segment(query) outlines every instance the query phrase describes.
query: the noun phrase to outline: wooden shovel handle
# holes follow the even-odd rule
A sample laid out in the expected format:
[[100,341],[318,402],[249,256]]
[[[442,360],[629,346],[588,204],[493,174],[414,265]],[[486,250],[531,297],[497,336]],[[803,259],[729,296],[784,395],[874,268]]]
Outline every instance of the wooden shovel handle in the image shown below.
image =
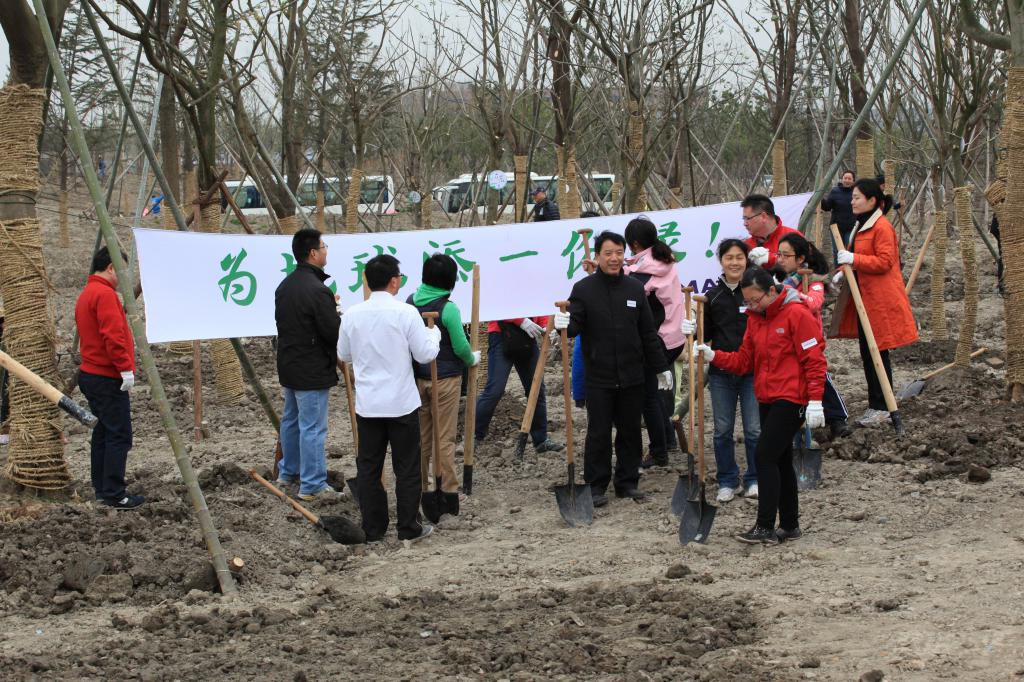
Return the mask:
[[[699,472],[699,480],[703,483],[705,479],[704,424],[705,417],[704,392],[704,364],[703,359],[697,363],[697,385],[694,389],[697,406],[696,446]],[[697,295],[693,297],[697,304],[696,314],[697,318],[697,337],[698,345],[704,345],[704,320],[703,309],[706,298],[702,295]],[[689,410],[693,411],[692,403]]]
[[304,516],[311,524],[318,525],[320,521],[318,516],[314,514],[284,493],[274,485],[262,477],[254,470],[250,470],[250,476],[257,482],[269,490],[278,497],[289,504],[294,509]]
[[[437,392],[438,379],[437,370],[437,364],[436,359],[431,361],[430,366],[431,387],[430,392],[430,407],[432,426],[433,458],[433,468],[435,481],[440,475],[439,457],[440,453],[439,419],[439,404]],[[427,327],[433,329],[436,321],[439,316],[438,312],[426,312],[420,314],[426,321]]]
[[581,228],[576,231],[583,239],[585,259],[590,260],[592,259],[592,253],[590,243],[590,236],[593,234],[593,230],[589,228]]
[[[898,412],[898,406],[890,383],[886,374],[874,335],[852,267],[848,264],[841,267],[845,278],[859,318],[869,349],[876,375],[883,393],[888,412]],[[841,235],[837,226],[833,224],[831,228],[833,237],[837,245],[844,245]]]
[[520,428],[520,433],[529,433],[539,398],[540,389],[543,383],[544,364],[550,345],[550,333],[553,329],[553,318],[549,318],[541,343],[538,361],[534,370],[526,408]]
[[5,352],[0,351],[0,366],[4,367],[9,373],[24,383],[86,426],[93,428],[98,422],[98,418],[72,400],[31,370],[23,365]]
[[[943,366],[929,373],[922,377],[925,382],[955,367],[957,363],[953,362]],[[987,347],[982,347],[970,354],[970,358],[974,359],[982,355],[988,351]]]
[[[464,448],[464,465],[473,467],[475,458],[475,434],[478,373],[479,369],[479,364],[469,368],[468,375],[467,396],[464,420],[465,427]],[[470,348],[474,353],[479,350],[479,339],[480,281],[480,267],[478,263],[473,267],[472,284],[472,302],[470,332]]]
[[[695,440],[695,427],[696,423],[694,402],[695,398],[695,360],[693,356],[693,335],[687,335],[686,342],[686,348],[688,367],[688,442],[691,448]],[[691,310],[693,287],[686,287],[683,289],[684,297],[684,304],[687,317],[689,317]]]
[[[568,352],[568,335],[566,329],[560,330],[563,383],[563,390],[566,436],[567,462],[570,466],[574,465],[574,450],[573,427],[570,370],[570,364]],[[563,314],[567,311],[568,301],[559,301],[555,304]]]
[[815,272],[813,270],[806,268],[801,268],[797,270],[797,274],[801,276],[801,282],[802,292],[806,294],[809,290],[809,276]]

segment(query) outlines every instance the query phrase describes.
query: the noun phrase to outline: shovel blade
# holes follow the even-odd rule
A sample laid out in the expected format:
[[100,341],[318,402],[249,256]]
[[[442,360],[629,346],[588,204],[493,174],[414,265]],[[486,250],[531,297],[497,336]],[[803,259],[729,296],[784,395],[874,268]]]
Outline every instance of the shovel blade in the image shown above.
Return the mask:
[[702,489],[697,500],[688,500],[685,505],[678,533],[680,544],[684,546],[692,542],[706,545],[718,507],[708,503]]
[[421,493],[421,505],[424,515],[430,522],[435,524],[440,520],[442,513],[440,492],[436,490]]
[[556,486],[554,490],[559,511],[562,517],[570,527],[588,526],[592,524],[594,509],[590,486],[586,484],[569,483],[569,484]]
[[914,397],[922,393],[926,383],[924,379],[918,379],[911,382],[901,389],[897,396],[898,401],[901,401],[911,397]]
[[817,489],[821,478],[821,469],[822,459],[821,450],[816,448],[800,448],[796,453],[794,461],[794,469],[797,481],[797,487],[799,491],[804,491]]
[[320,525],[330,536],[334,541],[344,545],[363,544],[366,540],[366,535],[362,528],[345,517],[339,516],[320,516]]
[[517,437],[515,448],[515,455],[517,459],[522,459],[524,456],[529,434],[527,433],[520,432]]
[[687,474],[680,474],[678,478],[676,486],[671,499],[671,510],[674,516],[678,518],[682,516],[687,503],[697,497],[699,490],[699,484],[697,478],[693,472],[693,454],[687,453],[689,465]]

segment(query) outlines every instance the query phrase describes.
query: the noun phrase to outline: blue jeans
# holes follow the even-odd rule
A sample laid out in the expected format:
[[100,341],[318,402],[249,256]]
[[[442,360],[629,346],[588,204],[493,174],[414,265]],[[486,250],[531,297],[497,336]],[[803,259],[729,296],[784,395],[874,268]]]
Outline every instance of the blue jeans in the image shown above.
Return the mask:
[[317,493],[327,485],[327,473],[325,449],[329,390],[294,390],[283,386],[284,406],[280,430],[282,457],[278,465],[279,477],[291,481],[298,475],[300,480],[300,495]]
[[760,435],[759,406],[753,389],[753,375],[739,376],[717,372],[708,374],[714,421],[714,447],[717,470],[717,479],[720,487],[737,488],[739,483],[739,471],[735,460],[734,433],[737,400],[740,404],[744,430],[744,445],[747,467],[743,477],[744,488],[758,482],[755,455]]
[[[539,348],[535,342],[529,356],[512,362],[504,353],[504,342],[500,333],[490,332],[489,339],[487,377],[486,385],[477,402],[476,440],[483,440],[486,436],[489,425],[497,405],[504,393],[511,370],[515,368],[528,397],[532,382],[533,374],[539,358]],[[533,445],[539,445],[547,440],[547,422],[545,392],[542,382],[530,432]]]

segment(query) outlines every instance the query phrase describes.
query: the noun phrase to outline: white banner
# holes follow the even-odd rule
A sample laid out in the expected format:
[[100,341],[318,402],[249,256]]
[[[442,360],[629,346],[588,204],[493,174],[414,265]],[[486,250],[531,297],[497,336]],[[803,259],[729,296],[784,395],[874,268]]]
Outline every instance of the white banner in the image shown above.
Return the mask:
[[[595,235],[606,229],[621,233],[636,213],[606,217],[469,228],[337,235],[323,235],[328,248],[327,284],[340,294],[345,309],[362,300],[362,270],[369,259],[383,252],[397,257],[406,280],[399,296],[405,298],[419,286],[423,261],[434,252],[449,253],[459,264],[459,279],[452,297],[467,322],[470,317],[472,264],[481,268],[481,320],[491,320],[551,314],[556,300],[568,298],[573,282],[586,275],[579,265],[583,257],[582,239],[575,230],[585,227],[593,230]],[[145,304],[147,332],[150,342],[275,335],[274,294],[277,285],[295,266],[290,236],[260,236],[198,233],[135,228],[135,235]],[[661,238],[675,250],[681,281],[703,291],[711,288],[721,271],[714,251],[718,242],[725,237],[746,237],[738,202],[645,213],[658,227]],[[784,224],[796,226],[810,193],[774,198],[775,207]]]

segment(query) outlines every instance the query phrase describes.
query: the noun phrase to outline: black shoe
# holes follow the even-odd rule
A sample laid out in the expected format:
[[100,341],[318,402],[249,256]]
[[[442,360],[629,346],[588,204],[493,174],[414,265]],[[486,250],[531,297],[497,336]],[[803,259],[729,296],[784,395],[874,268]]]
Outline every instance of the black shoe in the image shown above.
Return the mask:
[[755,525],[748,531],[735,535],[735,538],[741,542],[749,544],[777,545],[780,541],[774,529],[761,528]]
[[637,500],[642,500],[646,498],[646,494],[634,486],[629,488],[619,489],[616,490],[616,496],[620,498],[627,498]]
[[140,495],[127,495],[119,499],[106,499],[102,503],[117,510],[132,510],[137,508],[145,503],[145,497]]
[[558,452],[564,450],[564,445],[549,438],[539,444],[535,445],[535,452],[539,454],[547,452]]
[[829,425],[830,433],[833,440],[849,436],[852,432],[852,430],[845,419],[832,421]]
[[802,536],[802,532],[798,525],[797,527],[787,530],[781,527],[776,530],[776,535],[779,541],[779,542],[794,541],[800,539]]
[[669,462],[668,459],[668,453],[653,456],[653,461],[654,465],[659,466],[667,466]]
[[655,461],[652,456],[648,455],[642,459],[640,464],[640,468],[645,469],[651,468],[655,465]]
[[596,508],[606,506],[608,502],[608,499],[605,493],[599,493],[592,490],[591,494],[592,498],[593,506]]
[[399,537],[400,540],[412,542],[414,543],[427,537],[433,533],[435,529],[433,525],[425,523],[421,525],[421,530],[419,534],[409,537]]

